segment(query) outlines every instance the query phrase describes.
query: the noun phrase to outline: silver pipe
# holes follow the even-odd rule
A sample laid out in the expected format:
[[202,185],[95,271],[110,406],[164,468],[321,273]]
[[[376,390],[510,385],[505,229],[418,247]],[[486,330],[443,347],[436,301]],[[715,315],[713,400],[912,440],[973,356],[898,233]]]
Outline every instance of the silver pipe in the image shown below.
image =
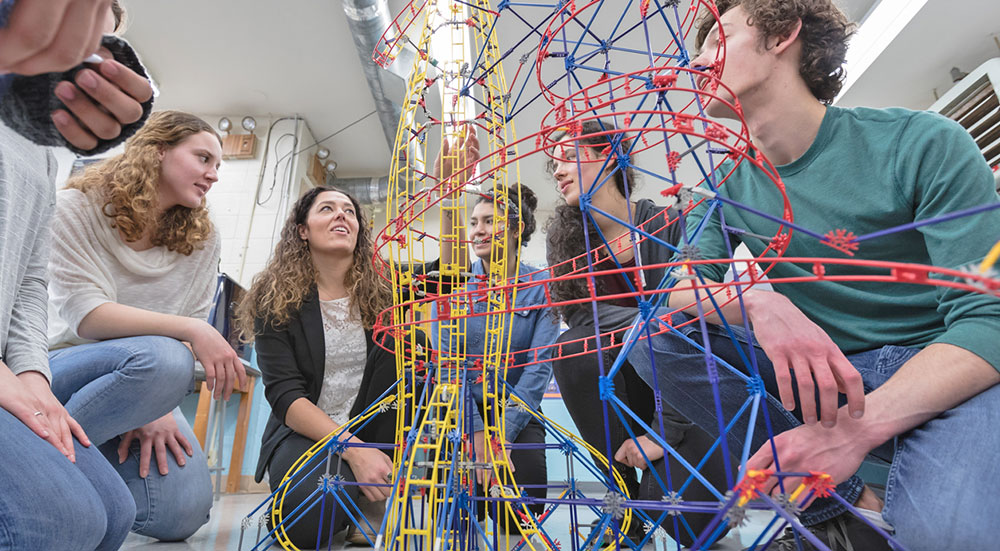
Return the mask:
[[[401,104],[392,100],[390,94],[394,90],[401,92],[403,81],[392,73],[381,70],[372,60],[372,54],[383,33],[390,25],[392,20],[386,0],[342,0],[350,30],[364,74],[374,100],[377,113],[388,147],[393,150],[401,109]],[[403,97],[400,92],[397,97]]]
[[336,178],[332,175],[327,175],[327,184],[344,190],[351,194],[362,204],[381,204],[385,202],[388,197],[389,183],[389,176],[365,178],[348,178],[340,179]]
[[[404,97],[406,80],[414,59],[414,52],[405,49],[388,70],[383,70],[372,61],[372,54],[384,31],[390,27],[392,17],[386,0],[343,0],[343,5],[359,60],[375,104],[375,108],[390,152],[395,152],[395,140],[402,110],[400,100]],[[382,203],[388,196],[389,177],[342,179],[334,181],[328,177],[327,182],[349,190],[363,203]],[[421,152],[414,141],[410,144],[407,157],[412,166],[422,169],[423,161]]]

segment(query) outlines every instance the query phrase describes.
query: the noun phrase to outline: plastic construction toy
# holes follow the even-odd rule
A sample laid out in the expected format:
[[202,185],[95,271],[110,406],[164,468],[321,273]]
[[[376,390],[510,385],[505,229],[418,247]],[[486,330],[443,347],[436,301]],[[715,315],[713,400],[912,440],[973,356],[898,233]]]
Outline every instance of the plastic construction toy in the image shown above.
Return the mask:
[[[689,471],[685,478],[655,477],[665,499],[653,503],[629,495],[620,473],[611,467],[613,450],[597,450],[536,411],[530,412],[547,430],[546,449],[558,450],[565,457],[567,478],[547,488],[548,498],[532,499],[516,484],[505,447],[504,414],[512,408],[529,409],[506,382],[506,373],[538,362],[543,349],[528,350],[528,362],[514,364],[506,335],[519,289],[544,285],[550,309],[570,303],[551,300],[549,282],[624,273],[641,312],[627,337],[609,345],[622,351],[611,365],[602,365],[602,408],[606,419],[640,419],[613,393],[612,379],[642,336],[679,329],[655,317],[670,288],[682,279],[711,300],[690,323],[703,323],[704,315],[740,297],[780,264],[800,264],[812,274],[794,281],[877,281],[948,287],[1000,297],[1000,280],[996,271],[1000,242],[980,264],[960,269],[864,260],[865,241],[942,220],[927,220],[859,237],[847,228],[809,228],[798,225],[776,168],[753,146],[742,117],[725,127],[704,115],[709,102],[725,102],[737,115],[741,110],[718,78],[726,66],[724,32],[710,67],[692,67],[686,41],[699,20],[719,16],[711,0],[631,0],[557,1],[413,0],[400,12],[373,53],[373,61],[387,68],[405,47],[415,51],[396,139],[387,212],[396,214],[378,233],[374,262],[395,290],[395,306],[382,314],[376,333],[396,353],[398,380],[375,404],[303,455],[280,488],[243,521],[244,536],[256,530],[254,550],[277,546],[295,549],[283,532],[309,508],[342,508],[356,525],[368,522],[342,489],[347,485],[329,459],[350,445],[342,436],[383,414],[396,417],[397,441],[381,448],[392,455],[395,467],[385,518],[371,543],[378,551],[638,549],[651,542],[658,548],[679,550],[682,535],[694,541],[691,549],[709,549],[729,527],[743,524],[749,511],[771,520],[752,548],[763,549],[787,526],[818,550],[829,548],[798,522],[797,515],[816,496],[839,500],[863,522],[872,523],[836,494],[829,475],[817,472],[746,471],[750,445],[731,450],[729,438],[719,438],[710,453],[722,454],[730,477],[726,487],[714,488],[699,470],[706,458],[688,462],[664,440],[662,424],[642,428]],[[506,279],[507,250],[520,247],[514,231],[493,235],[490,271],[470,289],[461,245],[432,272],[420,268],[438,257],[442,240],[458,242],[465,209],[482,194],[493,199],[494,219],[506,219],[520,206],[520,198],[506,193],[508,183],[520,180],[518,161],[533,155],[575,159],[578,167],[594,162],[615,172],[636,171],[681,213],[668,223],[684,226],[686,214],[699,202],[741,209],[776,223],[765,254],[749,259],[701,258],[698,231],[673,245],[629,220],[618,220],[632,231],[613,241],[601,234],[593,215],[602,213],[589,199],[610,180],[580,181],[580,215],[588,232],[589,253],[548,268],[543,277]],[[725,417],[716,399],[719,433],[750,443],[757,417],[769,415],[760,403],[765,389],[752,361],[736,367],[713,355],[705,342],[693,344],[705,351],[706,382],[717,394],[718,369],[736,373],[748,383],[745,402],[735,417]],[[749,163],[769,180],[783,199],[782,213],[761,212],[717,194],[737,166]],[[427,162],[446,140],[461,142],[471,131],[486,137],[480,165],[459,168],[466,178],[439,179]],[[624,268],[614,252],[650,241],[674,254],[655,290],[643,290],[636,272],[652,266]],[[305,468],[317,485],[313,499],[292,511],[282,505],[292,474]],[[472,385],[481,385],[487,439],[485,457],[475,456],[470,421]],[[486,316],[485,355],[467,355],[464,318]],[[828,245],[830,258],[785,258],[792,235]],[[700,265],[729,264],[733,281],[709,285],[699,274]],[[605,135],[611,144],[600,159],[590,160],[584,150],[585,139]],[[446,342],[428,342],[421,337],[424,323],[440,323]],[[711,525],[695,534],[685,514],[713,513]],[[475,469],[490,469],[494,482],[485,493],[476,489]],[[708,487],[715,500],[696,502],[685,498],[693,485]],[[662,159],[663,170],[642,169],[634,160],[638,154]],[[598,491],[584,489],[576,476],[587,471],[603,482]],[[547,106],[542,120],[519,117],[532,104]],[[973,216],[998,205],[986,205],[950,216]],[[745,313],[722,326],[749,326]],[[444,162],[461,163],[458,148],[451,148]],[[576,303],[596,303],[604,299],[592,292]],[[551,358],[567,358],[562,346],[553,346]],[[778,483],[782,492],[776,496],[760,490]],[[477,300],[488,304],[485,315],[473,312]],[[418,319],[433,303],[437,317]],[[595,336],[611,336],[602,332],[595,308]],[[527,506],[542,503],[543,514],[534,514]],[[530,132],[518,139],[514,124]],[[749,233],[744,229],[726,227],[729,234]],[[503,69],[517,67],[509,81]],[[569,518],[568,528],[551,520]],[[901,550],[890,535],[872,526]],[[596,123],[601,131],[584,133]]]

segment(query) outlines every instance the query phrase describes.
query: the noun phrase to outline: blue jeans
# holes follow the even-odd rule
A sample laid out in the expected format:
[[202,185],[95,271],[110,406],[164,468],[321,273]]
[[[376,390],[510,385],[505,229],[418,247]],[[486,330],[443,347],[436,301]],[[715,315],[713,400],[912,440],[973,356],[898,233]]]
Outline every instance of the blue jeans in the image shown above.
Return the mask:
[[[891,462],[882,517],[896,529],[896,536],[909,550],[986,549],[996,547],[995,524],[1000,512],[997,499],[1000,487],[994,464],[1000,450],[1000,386],[996,386],[872,451],[872,455]],[[651,386],[657,383],[664,400],[711,434],[719,435],[711,386],[708,381],[704,354],[674,333],[666,333],[638,342],[628,358],[636,370]],[[891,345],[847,357],[863,377],[866,394],[885,383],[905,362],[918,353],[918,349]],[[753,350],[766,393],[764,399],[775,435],[802,424],[801,420],[780,405],[772,364],[756,343]],[[718,362],[718,385],[723,414],[728,422],[750,396],[747,381]],[[708,324],[709,342],[714,355],[747,374],[734,345],[722,327]],[[830,499],[817,501],[801,514],[802,524],[813,525],[842,513],[843,507]],[[728,435],[727,443],[734,458],[742,450],[747,428],[747,413]],[[837,486],[837,492],[849,502],[856,502],[863,485],[856,475]],[[763,414],[758,416],[751,441],[751,454],[767,442]],[[693,323],[678,330],[699,345],[704,345],[699,324]],[[743,328],[731,327],[745,354],[749,340]],[[684,313],[673,314],[672,324],[676,326],[692,318]],[[650,347],[657,365],[654,382]],[[654,331],[664,328],[656,321],[649,326]]]
[[[178,406],[183,398],[193,387],[194,360],[190,350],[178,340],[157,336],[145,336],[110,340],[77,346],[50,352],[50,367],[53,377],[53,392],[123,478],[135,500],[136,516],[131,531],[165,541],[181,540],[190,536],[208,520],[212,501],[212,489],[205,456]],[[146,478],[139,477],[140,444],[134,440],[125,463],[119,464],[117,452],[121,434],[164,416],[172,411],[179,428],[191,444],[195,453],[180,467],[171,452],[167,453],[168,475],[160,475],[153,457]]]
[[94,446],[86,448],[74,440],[77,463],[72,463],[53,446],[36,435],[14,416],[0,408],[0,430],[3,440],[0,453],[0,550],[46,549],[117,550],[123,542],[135,517],[135,506],[125,484]]

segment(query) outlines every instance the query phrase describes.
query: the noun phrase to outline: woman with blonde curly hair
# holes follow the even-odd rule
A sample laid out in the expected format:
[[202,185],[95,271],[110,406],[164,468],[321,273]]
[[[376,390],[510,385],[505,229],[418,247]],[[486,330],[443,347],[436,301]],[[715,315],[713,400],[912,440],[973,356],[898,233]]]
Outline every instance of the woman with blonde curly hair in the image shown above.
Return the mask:
[[[253,335],[267,399],[273,409],[264,432],[255,480],[260,481],[267,470],[272,491],[276,490],[294,462],[309,448],[365,409],[396,382],[395,357],[372,341],[372,330],[378,313],[392,306],[390,286],[373,268],[373,237],[357,201],[347,193],[330,187],[317,187],[304,194],[293,207],[271,259],[258,276],[238,308],[239,323],[245,335]],[[373,447],[349,447],[333,457],[342,464],[332,467],[348,481],[366,485],[345,485],[343,489],[356,504],[362,495],[362,509],[374,526],[389,494],[388,480],[393,468],[391,457]],[[314,507],[285,531],[296,547],[324,547],[330,535],[348,527],[348,519],[341,506]],[[395,415],[379,415],[349,438],[351,442],[395,442]],[[294,480],[282,506],[285,517],[310,497],[316,487],[311,479],[300,485]]]
[[[229,395],[238,378],[245,381],[245,372],[233,348],[206,320],[211,307],[221,246],[208,214],[204,196],[218,179],[217,171],[221,158],[221,139],[207,123],[187,113],[168,111],[154,114],[140,131],[126,143],[124,153],[89,167],[57,194],[49,272],[49,357],[55,394],[126,481],[136,501],[137,512],[132,531],[162,540],[185,540],[207,521],[213,498],[206,460],[177,405],[192,390],[195,358],[204,365],[209,385],[217,395]],[[150,458],[155,456],[156,469],[150,469]]]

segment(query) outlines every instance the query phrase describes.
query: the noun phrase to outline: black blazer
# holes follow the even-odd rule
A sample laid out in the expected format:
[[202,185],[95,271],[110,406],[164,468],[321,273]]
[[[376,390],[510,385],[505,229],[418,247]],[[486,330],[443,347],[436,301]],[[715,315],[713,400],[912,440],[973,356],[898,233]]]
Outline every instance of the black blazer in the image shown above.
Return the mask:
[[[256,323],[255,340],[258,366],[262,374],[265,396],[272,409],[262,437],[261,449],[254,480],[260,482],[275,450],[281,442],[294,433],[284,422],[289,406],[299,398],[305,397],[314,403],[318,403],[325,369],[325,339],[318,295],[315,286],[307,296],[298,312],[293,313],[289,321],[280,327],[259,318]],[[371,330],[365,330],[368,356],[360,388],[351,411],[352,418],[359,413],[396,381],[395,356],[373,343]],[[395,415],[385,416],[394,429]],[[391,349],[392,341],[387,338],[385,345]],[[368,437],[369,441],[381,441]]]

